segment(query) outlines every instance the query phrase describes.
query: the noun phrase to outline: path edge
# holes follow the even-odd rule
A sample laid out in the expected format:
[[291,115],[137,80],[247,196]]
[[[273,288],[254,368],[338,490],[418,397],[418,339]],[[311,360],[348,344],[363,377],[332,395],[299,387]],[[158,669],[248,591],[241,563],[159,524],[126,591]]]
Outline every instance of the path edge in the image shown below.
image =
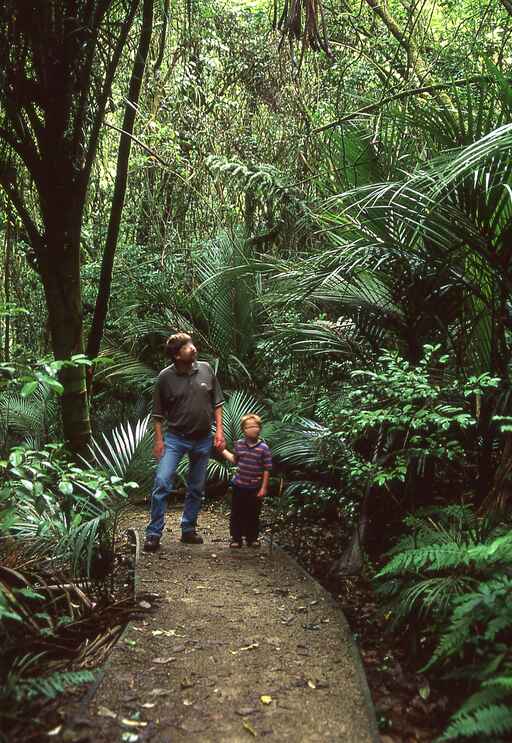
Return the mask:
[[[106,660],[99,667],[95,669],[96,677],[90,684],[80,699],[79,706],[81,713],[84,713],[92,702],[101,685],[105,679],[114,659],[113,654],[119,643],[123,642],[131,629],[133,623],[138,620],[133,619],[129,619],[124,628],[111,648]],[[139,561],[134,557],[135,564],[133,570],[133,588],[134,604],[140,588],[140,581],[138,571]]]
[[348,621],[341,607],[328,590],[298,562],[296,558],[275,541],[271,544],[266,537],[264,541],[268,544],[270,556],[273,550],[279,552],[280,556],[290,563],[306,578],[314,585],[316,590],[337,613],[338,621],[342,631],[349,641],[349,651],[353,661],[359,685],[366,707],[370,731],[374,743],[381,743],[381,738],[378,728],[376,713],[359,647],[355,639]]

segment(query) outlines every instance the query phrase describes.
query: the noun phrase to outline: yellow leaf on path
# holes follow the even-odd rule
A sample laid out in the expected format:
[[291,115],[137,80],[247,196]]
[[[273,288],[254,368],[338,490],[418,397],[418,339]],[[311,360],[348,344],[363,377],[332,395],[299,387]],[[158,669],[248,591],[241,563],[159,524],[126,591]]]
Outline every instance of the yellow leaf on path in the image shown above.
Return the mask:
[[271,704],[272,702],[272,697],[269,695],[261,695],[260,698],[261,703],[267,705]]
[[60,725],[55,728],[49,731],[48,731],[47,735],[49,736],[53,736],[58,735],[61,731],[63,726],[61,725]]
[[255,642],[247,646],[242,647],[238,650],[242,651],[246,651],[258,648],[259,647],[259,643],[257,642]]
[[307,685],[308,683],[308,687],[312,689],[316,689],[316,686],[314,682],[310,680],[308,680]]
[[156,703],[149,703],[149,702],[141,705],[142,708],[150,709],[155,707],[156,705]]
[[113,719],[117,719],[117,714],[108,708],[104,706],[100,706],[97,711],[97,715],[100,716],[105,717],[109,717]]
[[124,718],[123,720],[122,718],[122,724],[129,727],[143,727],[147,726],[148,723],[144,721],[132,720]]
[[149,692],[151,696],[165,696],[169,695],[173,692],[172,691],[168,689],[156,688]]
[[244,729],[248,731],[253,737],[257,737],[257,734],[254,728],[248,720],[243,720],[242,723]]

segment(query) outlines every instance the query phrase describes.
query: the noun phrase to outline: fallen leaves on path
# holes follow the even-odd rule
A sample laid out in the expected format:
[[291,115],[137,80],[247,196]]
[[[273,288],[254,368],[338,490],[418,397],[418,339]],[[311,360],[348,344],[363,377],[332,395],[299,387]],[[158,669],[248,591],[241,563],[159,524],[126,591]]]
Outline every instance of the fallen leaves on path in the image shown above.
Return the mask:
[[257,733],[253,726],[252,725],[249,720],[243,720],[242,723],[243,728],[249,732],[253,737],[257,737]]
[[259,643],[257,642],[252,643],[252,644],[242,647],[235,651],[234,650],[230,650],[231,655],[236,655],[240,652],[248,651],[259,648]]
[[153,631],[150,633],[154,636],[176,637],[181,638],[185,637],[185,635],[177,634],[177,630],[173,629],[167,630],[158,629]]
[[124,717],[120,723],[128,727],[145,727],[149,724],[148,723],[144,721],[136,720],[125,718]]

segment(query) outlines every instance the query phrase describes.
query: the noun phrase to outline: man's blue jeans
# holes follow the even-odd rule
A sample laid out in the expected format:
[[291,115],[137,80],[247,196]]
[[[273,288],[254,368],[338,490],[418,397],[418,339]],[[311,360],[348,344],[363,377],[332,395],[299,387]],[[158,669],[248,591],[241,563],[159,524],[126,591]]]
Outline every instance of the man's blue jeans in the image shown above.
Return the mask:
[[160,537],[162,533],[167,505],[167,498],[172,486],[178,464],[186,453],[189,458],[189,471],[187,480],[186,495],[181,522],[182,533],[196,531],[197,517],[201,507],[206,478],[206,471],[212,444],[212,434],[198,440],[192,440],[169,432],[164,435],[164,453],[158,464],[151,499],[151,520],[146,529],[146,534]]

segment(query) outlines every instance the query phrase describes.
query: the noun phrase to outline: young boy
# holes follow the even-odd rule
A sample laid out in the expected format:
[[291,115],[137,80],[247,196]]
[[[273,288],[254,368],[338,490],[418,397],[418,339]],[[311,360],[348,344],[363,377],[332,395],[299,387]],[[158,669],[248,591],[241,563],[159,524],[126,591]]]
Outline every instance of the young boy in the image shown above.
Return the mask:
[[260,416],[253,414],[241,417],[241,428],[245,438],[236,441],[233,453],[225,449],[221,452],[224,458],[234,464],[238,465],[238,469],[232,483],[233,493],[230,522],[231,548],[241,548],[244,536],[248,547],[259,547],[259,517],[262,501],[267,493],[269,477],[272,466],[271,452],[268,446],[260,437],[262,422]]

